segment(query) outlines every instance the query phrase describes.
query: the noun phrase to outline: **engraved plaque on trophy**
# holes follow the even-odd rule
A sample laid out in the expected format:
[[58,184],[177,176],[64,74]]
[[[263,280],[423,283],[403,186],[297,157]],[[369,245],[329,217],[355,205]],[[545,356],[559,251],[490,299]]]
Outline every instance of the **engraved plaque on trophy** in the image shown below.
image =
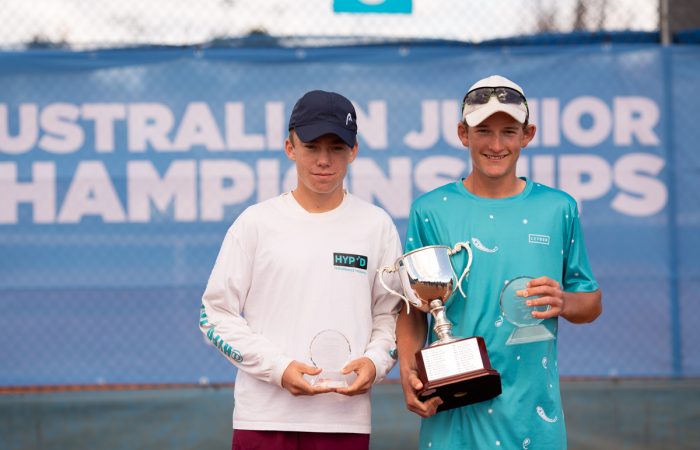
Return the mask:
[[[472,254],[469,243],[459,243],[452,249],[447,246],[438,245],[423,247],[407,253],[400,257],[393,266],[389,266],[379,269],[381,282],[384,288],[404,299],[410,312],[410,306],[424,312],[429,312],[433,317],[433,329],[438,339],[427,347],[416,352],[418,375],[423,384],[423,389],[417,394],[423,401],[438,395],[444,401],[437,409],[441,411],[487,400],[497,396],[501,393],[501,385],[500,374],[491,366],[483,337],[458,338],[452,335],[452,324],[446,317],[445,307],[451,296],[458,288],[464,298],[461,284],[469,272],[472,260]],[[468,262],[460,278],[456,276],[450,257],[462,249],[467,250]],[[383,277],[386,272],[398,272],[404,294],[394,291],[385,284]]]

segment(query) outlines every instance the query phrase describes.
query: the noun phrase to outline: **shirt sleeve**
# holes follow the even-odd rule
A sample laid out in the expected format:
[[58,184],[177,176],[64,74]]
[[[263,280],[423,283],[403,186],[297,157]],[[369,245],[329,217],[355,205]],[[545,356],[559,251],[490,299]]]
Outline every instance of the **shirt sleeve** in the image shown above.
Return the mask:
[[[402,303],[399,297],[387,291],[381,284],[379,280],[379,272],[375,271],[371,289],[372,303],[372,330],[369,342],[363,355],[373,360],[376,370],[375,383],[381,381],[388,373],[395,364],[396,346],[395,328],[397,316]],[[387,217],[386,231],[382,234],[386,243],[381,253],[378,267],[393,266],[401,254],[401,246],[397,231],[390,218]],[[388,286],[394,290],[400,292],[398,277],[387,274],[384,279]]]
[[254,232],[246,232],[246,227],[240,222],[242,215],[228,230],[202,298],[199,327],[209,341],[213,345],[236,367],[260,380],[281,386],[282,373],[293,360],[282,354],[280,349],[263,336],[252,331],[242,314],[243,309],[251,282],[253,266],[253,258],[256,239]]
[[585,245],[577,206],[574,202],[569,208],[569,220],[567,224],[567,233],[566,240],[564,244],[564,267],[562,277],[564,290],[570,292],[592,292],[600,288],[594,277],[591,269],[589,263]]

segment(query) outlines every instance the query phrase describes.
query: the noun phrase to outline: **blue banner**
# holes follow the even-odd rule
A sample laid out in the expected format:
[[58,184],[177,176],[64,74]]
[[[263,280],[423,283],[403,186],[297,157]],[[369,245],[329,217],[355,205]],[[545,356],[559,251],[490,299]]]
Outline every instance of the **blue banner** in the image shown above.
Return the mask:
[[566,376],[700,376],[698,341],[700,259],[699,156],[693,145],[700,141],[695,91],[700,79],[700,46],[662,47],[650,45],[497,48],[483,49],[430,45],[339,48],[145,49],[75,53],[43,50],[0,55],[0,385],[99,383],[177,383],[233,381],[235,371],[206,341],[197,328],[200,297],[227,227],[245,207],[291,188],[296,182],[295,170],[282,151],[288,116],[296,99],[310,89],[333,90],[348,96],[357,106],[360,149],[346,179],[348,190],[388,210],[403,235],[411,202],[419,194],[469,173],[469,155],[457,139],[460,101],[469,85],[486,75],[501,74],[517,81],[525,90],[537,132],[534,142],[522,152],[519,174],[567,191],[579,201],[592,268],[604,292],[604,314],[590,326],[561,322],[559,371]]

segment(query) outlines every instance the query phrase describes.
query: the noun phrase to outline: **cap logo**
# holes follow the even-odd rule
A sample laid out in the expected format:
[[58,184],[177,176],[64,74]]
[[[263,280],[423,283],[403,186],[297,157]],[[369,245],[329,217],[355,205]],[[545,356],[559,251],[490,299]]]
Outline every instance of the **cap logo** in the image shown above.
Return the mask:
[[352,119],[351,113],[348,113],[346,119],[346,127],[350,122],[354,121]]

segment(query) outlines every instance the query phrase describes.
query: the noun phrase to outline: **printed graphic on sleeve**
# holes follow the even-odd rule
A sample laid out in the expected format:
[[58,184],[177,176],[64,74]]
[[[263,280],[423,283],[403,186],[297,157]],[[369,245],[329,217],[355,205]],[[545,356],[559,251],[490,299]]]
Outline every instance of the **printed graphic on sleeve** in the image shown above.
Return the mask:
[[200,326],[207,329],[206,335],[210,343],[218,349],[225,355],[240,363],[243,361],[243,357],[240,351],[234,348],[216,333],[215,326],[209,322],[203,303],[200,307]]

